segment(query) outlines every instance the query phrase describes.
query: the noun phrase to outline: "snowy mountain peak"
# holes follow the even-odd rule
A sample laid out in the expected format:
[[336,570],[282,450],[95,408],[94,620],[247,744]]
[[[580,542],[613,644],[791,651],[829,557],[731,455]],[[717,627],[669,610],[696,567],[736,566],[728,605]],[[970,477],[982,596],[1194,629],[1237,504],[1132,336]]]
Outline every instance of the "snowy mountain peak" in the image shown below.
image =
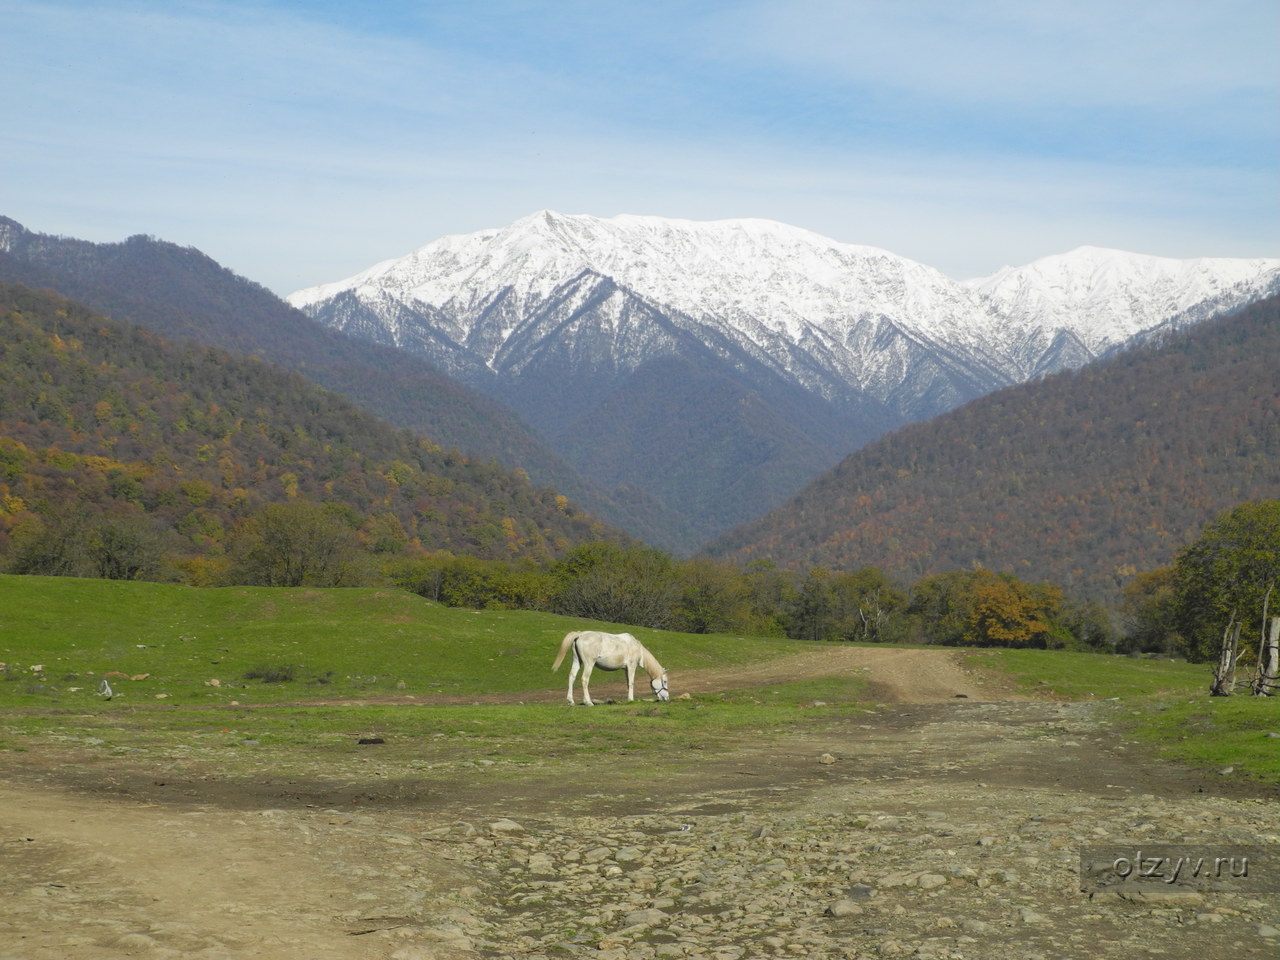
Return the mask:
[[[877,248],[843,244],[802,229],[770,220],[748,219],[703,222],[626,214],[607,219],[543,210],[501,228],[440,239],[403,258],[382,263],[347,280],[299,291],[288,298],[295,306],[307,310],[345,290],[380,289],[406,300],[444,309],[484,301],[496,290],[509,287],[523,299],[537,300],[585,271],[605,276],[641,296],[690,315],[722,322],[744,316],[794,338],[802,335],[809,325],[837,322],[854,312],[882,312],[901,299],[895,293],[908,283],[917,288],[954,288],[954,283],[935,270]],[[927,313],[915,319],[927,323]]]
[[[910,417],[928,415],[987,391],[1062,367],[1079,365],[1147,330],[1238,307],[1280,289],[1280,260],[1179,260],[1086,246],[961,284],[930,267],[874,247],[841,243],[800,228],[764,219],[697,221],[635,215],[606,218],[541,210],[503,227],[438,239],[407,256],[384,262],[344,281],[299,291],[288,298],[295,306],[335,326],[415,348],[452,371],[487,369],[500,377],[525,376],[535,358],[564,348],[598,366],[606,356],[619,370],[634,369],[661,351],[678,352],[676,330],[722,352],[733,364],[759,363],[799,387],[827,398],[869,396]],[[664,333],[643,327],[657,318],[672,328]],[[567,337],[597,339],[595,343],[558,344]]]

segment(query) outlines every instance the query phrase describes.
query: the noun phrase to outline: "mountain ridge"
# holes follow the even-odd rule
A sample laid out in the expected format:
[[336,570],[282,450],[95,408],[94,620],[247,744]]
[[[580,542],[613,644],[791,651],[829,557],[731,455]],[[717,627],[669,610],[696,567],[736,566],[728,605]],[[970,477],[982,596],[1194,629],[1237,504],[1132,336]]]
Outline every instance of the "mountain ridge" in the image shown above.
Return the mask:
[[393,426],[300,375],[252,357],[166,339],[136,324],[111,319],[53,292],[0,282],[0,554],[39,526],[63,519],[75,525],[123,522],[155,539],[171,565],[203,583],[226,563],[241,524],[269,506],[308,500],[337,507],[370,550],[385,559],[442,550],[497,559],[550,560],[577,544],[603,539],[626,543],[625,536],[578,510],[554,489],[536,486],[525,475],[439,447],[415,432]]
[[[0,278],[50,287],[111,314],[145,323],[161,333],[260,355],[295,370],[440,443],[526,469],[537,483],[554,485],[591,514],[671,552],[692,553],[720,534],[765,514],[853,451],[888,432],[1017,383],[1086,364],[1280,290],[1280,260],[1209,258],[1181,261],[1090,246],[963,283],[879,248],[839,243],[765,219],[700,222],[636,216],[602,219],[542,211],[506,227],[441,240],[358,273],[360,284],[326,284],[297,310],[194,250],[139,235],[113,245],[42,236],[0,217]],[[1014,317],[1036,305],[1046,322]]]
[[[427,328],[443,339],[433,357],[467,379],[478,363],[501,375],[512,343],[562,288],[589,272],[676,318],[687,329],[715,329],[803,386],[836,401],[849,389],[863,391],[911,416],[939,410],[915,410],[903,385],[911,379],[901,355],[915,348],[936,353],[964,370],[954,376],[992,388],[1051,371],[1056,363],[1081,363],[1142,332],[1198,310],[1201,315],[1232,309],[1280,290],[1280,259],[1199,258],[1180,260],[1088,246],[963,282],[879,248],[841,243],[789,225],[758,219],[703,222],[627,215],[606,219],[541,211],[501,228],[440,238],[404,257],[381,262],[343,281],[298,290],[287,298],[291,304],[333,326],[350,326],[357,301],[371,299],[360,323],[383,326],[384,342],[402,344],[414,328]],[[332,317],[325,304],[339,294],[348,294],[343,318]],[[796,349],[821,358],[817,371],[794,361]],[[1074,350],[1064,351],[1062,337],[1074,340]]]

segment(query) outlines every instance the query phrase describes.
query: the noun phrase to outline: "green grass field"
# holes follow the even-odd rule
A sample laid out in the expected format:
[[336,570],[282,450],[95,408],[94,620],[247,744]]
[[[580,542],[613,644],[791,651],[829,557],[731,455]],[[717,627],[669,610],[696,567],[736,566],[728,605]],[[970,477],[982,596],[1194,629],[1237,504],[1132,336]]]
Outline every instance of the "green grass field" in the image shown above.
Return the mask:
[[[47,705],[92,702],[100,679],[107,675],[120,700],[172,699],[180,703],[261,705],[310,698],[335,699],[390,694],[466,696],[527,691],[551,691],[564,684],[549,672],[561,638],[567,631],[598,625],[548,614],[519,611],[475,611],[444,607],[395,589],[293,590],[262,588],[203,589],[161,584],[0,575],[0,661],[7,662],[6,684],[0,685],[0,705],[16,705],[25,695]],[[795,641],[666,633],[616,626],[633,631],[672,671],[763,659],[798,648]]]
[[[840,676],[672,701],[573,711],[563,704],[567,670],[549,671],[562,636],[587,622],[534,612],[465,610],[444,607],[393,589],[295,590],[256,588],[199,589],[174,585],[0,575],[0,752],[63,751],[80,761],[126,757],[196,771],[208,765],[227,775],[282,774],[323,776],[372,762],[359,739],[382,738],[377,762],[386,777],[479,764],[546,769],[554,761],[570,769],[609,756],[642,759],[651,767],[669,756],[722,749],[746,736],[861,712],[862,679]],[[1280,741],[1264,735],[1280,729],[1280,701],[1252,697],[1208,698],[1208,666],[1064,652],[988,650],[971,653],[972,665],[1008,675],[1037,695],[1107,701],[1117,721],[1170,758],[1235,768],[1259,779],[1280,781]],[[606,625],[635,632],[677,679],[682,671],[749,663],[813,648],[806,642],[725,635],[689,635]],[[597,674],[592,687],[597,699],[622,699],[620,674]],[[110,700],[97,694],[104,677],[115,692]],[[478,702],[497,693],[515,702]],[[648,696],[648,686],[638,677],[637,695]],[[821,712],[810,708],[814,699],[828,702]]]
[[[619,754],[656,758],[697,749],[711,750],[756,730],[806,721],[813,698],[831,701],[828,713],[857,708],[861,680],[840,677],[664,704],[639,702],[621,709],[571,710],[563,700],[568,668],[550,669],[564,633],[596,624],[537,612],[455,610],[394,589],[294,590],[259,588],[199,589],[172,585],[0,575],[0,751],[69,747],[101,757],[130,756],[181,765],[210,764],[231,774],[249,775],[262,769],[314,776],[359,754],[358,739],[378,737],[387,741],[378,758],[403,772],[415,769],[426,740],[435,766],[500,760],[506,766],[580,758],[587,743],[592,756]],[[799,641],[650,631],[613,625],[634,632],[671,672],[757,661],[808,648]],[[598,701],[625,695],[621,674],[596,672],[591,688]],[[509,705],[469,702],[495,693],[520,698]],[[636,696],[648,696],[647,678],[639,674]],[[109,700],[97,693],[104,677],[114,692]]]

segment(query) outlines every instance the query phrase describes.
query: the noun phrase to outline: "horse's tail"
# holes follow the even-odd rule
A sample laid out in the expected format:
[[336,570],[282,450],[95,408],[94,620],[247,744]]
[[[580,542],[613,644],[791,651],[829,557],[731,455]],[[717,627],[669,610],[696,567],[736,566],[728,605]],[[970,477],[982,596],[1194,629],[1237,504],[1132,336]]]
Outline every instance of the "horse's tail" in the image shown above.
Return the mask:
[[570,632],[563,639],[559,649],[558,654],[553,664],[552,671],[554,672],[558,669],[567,653],[570,648],[579,635],[579,632]]

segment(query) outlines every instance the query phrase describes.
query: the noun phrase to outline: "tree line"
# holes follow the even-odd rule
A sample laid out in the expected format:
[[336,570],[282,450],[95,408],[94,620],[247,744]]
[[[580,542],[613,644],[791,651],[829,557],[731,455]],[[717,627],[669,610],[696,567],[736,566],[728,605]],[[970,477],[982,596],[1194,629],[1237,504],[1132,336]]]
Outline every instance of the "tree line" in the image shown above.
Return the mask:
[[[1211,693],[1227,696],[1239,687],[1248,687],[1256,694],[1273,695],[1280,690],[1280,601],[1275,592],[1280,579],[1280,499],[1248,501],[1220,514],[1197,539],[1182,549],[1172,563],[1137,576],[1126,587],[1124,603],[1126,634],[1140,646],[1181,654],[1200,662],[1217,662]],[[1249,675],[1239,676],[1238,669],[1243,663]]]
[[[705,556],[680,561],[647,546],[597,542],[580,545],[549,565],[485,560],[440,552],[396,560],[383,573],[403,588],[448,605],[539,609],[604,621],[691,632],[740,632],[818,641],[900,642],[983,647],[1061,649],[1174,656],[1201,662],[1220,661],[1218,694],[1247,683],[1255,692],[1274,693],[1280,686],[1280,500],[1247,501],[1222,513],[1178,553],[1173,563],[1132,577],[1120,607],[1113,611],[1092,600],[1073,599],[1053,583],[1025,581],[1010,573],[977,568],[928,575],[906,585],[874,567],[842,572],[819,566],[800,573],[758,560],[741,566]],[[1237,679],[1238,664],[1251,665],[1251,677]]]
[[825,642],[855,641],[1113,651],[1118,641],[1104,612],[1093,604],[1077,605],[1051,584],[1026,583],[1010,574],[980,569],[930,576],[908,586],[895,581],[875,567],[846,572],[817,567],[802,573],[759,561],[741,567],[703,556],[681,561],[653,548],[601,542],[581,545],[550,565],[514,564],[439,553],[400,561],[390,566],[386,574],[401,587],[447,605],[536,609],[608,622],[696,633],[749,633]]
[[[408,545],[391,529],[372,537],[366,517],[347,505],[298,499],[263,506],[234,529],[224,554],[179,578],[194,584],[334,587],[391,584],[448,606],[540,610],[605,622],[695,633],[740,633],[781,636],[818,642],[885,642],[1163,654],[1201,661],[1222,660],[1227,694],[1236,683],[1236,664],[1258,662],[1252,686],[1275,684],[1274,652],[1280,575],[1280,500],[1249,501],[1221,515],[1169,565],[1137,575],[1129,582],[1118,617],[1095,602],[1071,599],[1060,587],[982,568],[945,572],[904,584],[872,566],[845,572],[817,566],[800,572],[759,560],[741,566],[706,556],[681,559],[640,543],[598,540],[581,543],[554,559],[492,558]],[[72,509],[18,532],[3,566],[9,573],[94,576],[115,579],[165,579],[164,540],[143,517],[93,518]]]

